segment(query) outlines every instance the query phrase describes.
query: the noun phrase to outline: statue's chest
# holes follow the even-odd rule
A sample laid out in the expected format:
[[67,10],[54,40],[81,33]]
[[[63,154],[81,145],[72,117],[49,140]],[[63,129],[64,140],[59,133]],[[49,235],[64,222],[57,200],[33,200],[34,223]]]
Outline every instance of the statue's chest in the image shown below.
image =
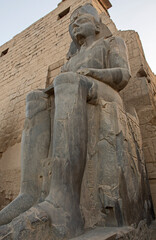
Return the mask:
[[96,47],[89,49],[84,49],[84,52],[83,49],[76,55],[71,58],[67,64],[68,71],[71,71],[76,72],[78,69],[83,68],[93,68],[100,69],[105,68],[106,64],[106,59],[107,51],[105,47],[101,46],[97,47]]

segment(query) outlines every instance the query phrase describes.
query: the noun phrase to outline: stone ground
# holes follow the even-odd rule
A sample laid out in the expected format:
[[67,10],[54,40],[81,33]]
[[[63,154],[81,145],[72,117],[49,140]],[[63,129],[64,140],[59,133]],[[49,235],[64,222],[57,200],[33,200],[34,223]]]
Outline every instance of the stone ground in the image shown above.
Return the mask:
[[90,230],[87,231],[87,232],[80,236],[72,239],[70,240],[112,240],[116,239],[116,237],[124,233],[125,234],[126,234],[130,231],[133,231],[133,228],[129,227],[118,228],[108,227],[105,228],[101,227],[97,227],[97,228]]
[[71,239],[72,240],[156,240],[156,221],[154,221],[151,225],[149,230],[143,220],[139,225],[137,229],[135,229],[132,227],[124,227],[118,228],[108,227],[104,228],[102,227],[98,227],[94,229],[86,231],[84,234],[78,237]]
[[[53,229],[49,228],[49,223],[48,219],[40,213],[39,218],[37,214],[28,216],[27,217],[27,221],[22,222],[20,217],[16,218],[11,225],[5,225],[2,227],[0,227],[0,240],[50,240],[54,239],[61,240],[70,240],[66,238],[59,237]],[[132,227],[119,227],[121,228],[113,227],[97,227],[92,229],[88,229],[85,233],[77,237],[70,239],[71,240],[156,240],[156,221],[154,221],[148,229],[145,221],[141,221],[137,228]]]
[[151,235],[151,240],[156,240],[156,220],[154,221],[153,222],[150,227]]

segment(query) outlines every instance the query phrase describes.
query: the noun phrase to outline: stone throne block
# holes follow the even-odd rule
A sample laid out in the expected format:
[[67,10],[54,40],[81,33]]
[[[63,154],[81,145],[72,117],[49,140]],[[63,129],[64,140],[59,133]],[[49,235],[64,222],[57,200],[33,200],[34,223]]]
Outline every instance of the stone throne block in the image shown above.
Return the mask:
[[151,199],[149,190],[148,181],[144,159],[142,151],[142,143],[138,119],[136,115],[132,115],[126,112],[122,106],[114,102],[107,102],[100,98],[98,107],[88,104],[88,147],[86,167],[82,184],[81,200],[82,208],[85,218],[85,223],[87,227],[93,227],[94,225],[113,226],[117,226],[130,225],[140,221],[142,219],[146,219],[150,222],[151,210]]

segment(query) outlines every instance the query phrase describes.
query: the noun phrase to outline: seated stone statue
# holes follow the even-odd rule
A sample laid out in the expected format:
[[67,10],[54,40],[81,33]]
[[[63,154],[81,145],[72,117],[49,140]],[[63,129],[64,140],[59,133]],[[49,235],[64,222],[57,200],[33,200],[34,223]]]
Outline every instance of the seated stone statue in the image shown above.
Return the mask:
[[[22,138],[22,170],[21,189],[18,197],[0,212],[0,225],[8,224],[15,218],[25,211],[44,211],[48,216],[52,225],[65,236],[75,236],[81,233],[87,221],[87,214],[94,214],[93,207],[89,209],[89,199],[85,200],[89,187],[86,186],[89,181],[85,181],[89,175],[89,168],[88,163],[93,156],[97,155],[95,167],[97,172],[96,186],[92,198],[95,192],[98,200],[94,207],[104,217],[103,225],[109,225],[120,226],[139,221],[147,216],[151,208],[148,187],[146,187],[146,172],[137,148],[131,131],[130,135],[132,144],[126,138],[128,131],[128,122],[121,98],[118,92],[126,86],[130,78],[130,74],[125,44],[121,38],[113,36],[104,24],[102,24],[97,12],[89,3],[72,12],[69,30],[72,40],[68,56],[68,60],[62,68],[62,72],[55,78],[53,83],[48,89],[34,91],[28,94],[26,102],[26,118]],[[94,136],[93,125],[97,122],[96,133],[100,136],[97,144],[93,144]],[[92,121],[96,114],[100,114],[104,111],[96,121]],[[126,204],[135,211],[131,214],[127,208]],[[94,114],[90,114],[90,108],[94,109]],[[82,199],[82,206],[80,211],[80,196]],[[143,195],[143,188],[148,193]],[[54,88],[54,96],[50,94]],[[118,121],[121,115],[125,116]],[[83,187],[86,191],[82,190],[82,179]],[[135,209],[140,205],[139,210]],[[97,125],[99,120],[101,125]],[[93,223],[98,224],[98,220]],[[62,239],[58,237],[53,239]]]

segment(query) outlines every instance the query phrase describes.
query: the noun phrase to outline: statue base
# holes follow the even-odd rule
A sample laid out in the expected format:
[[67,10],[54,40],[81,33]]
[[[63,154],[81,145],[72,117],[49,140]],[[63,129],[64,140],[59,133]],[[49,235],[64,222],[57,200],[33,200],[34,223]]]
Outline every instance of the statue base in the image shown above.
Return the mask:
[[[9,224],[0,227],[0,239],[7,240],[44,240],[42,239],[51,240],[69,240],[69,237],[63,234],[63,229],[58,231],[55,227],[51,225],[50,221],[43,211],[39,211],[38,213],[35,207],[33,212],[31,207],[31,212],[30,210],[16,218]],[[70,239],[71,240],[122,240],[132,240],[136,239],[145,240],[151,240],[155,239],[151,236],[154,236],[153,227],[152,229],[147,226],[146,221],[141,220],[137,227],[132,226],[116,227],[94,227],[96,228],[86,230],[83,234],[77,237]]]

